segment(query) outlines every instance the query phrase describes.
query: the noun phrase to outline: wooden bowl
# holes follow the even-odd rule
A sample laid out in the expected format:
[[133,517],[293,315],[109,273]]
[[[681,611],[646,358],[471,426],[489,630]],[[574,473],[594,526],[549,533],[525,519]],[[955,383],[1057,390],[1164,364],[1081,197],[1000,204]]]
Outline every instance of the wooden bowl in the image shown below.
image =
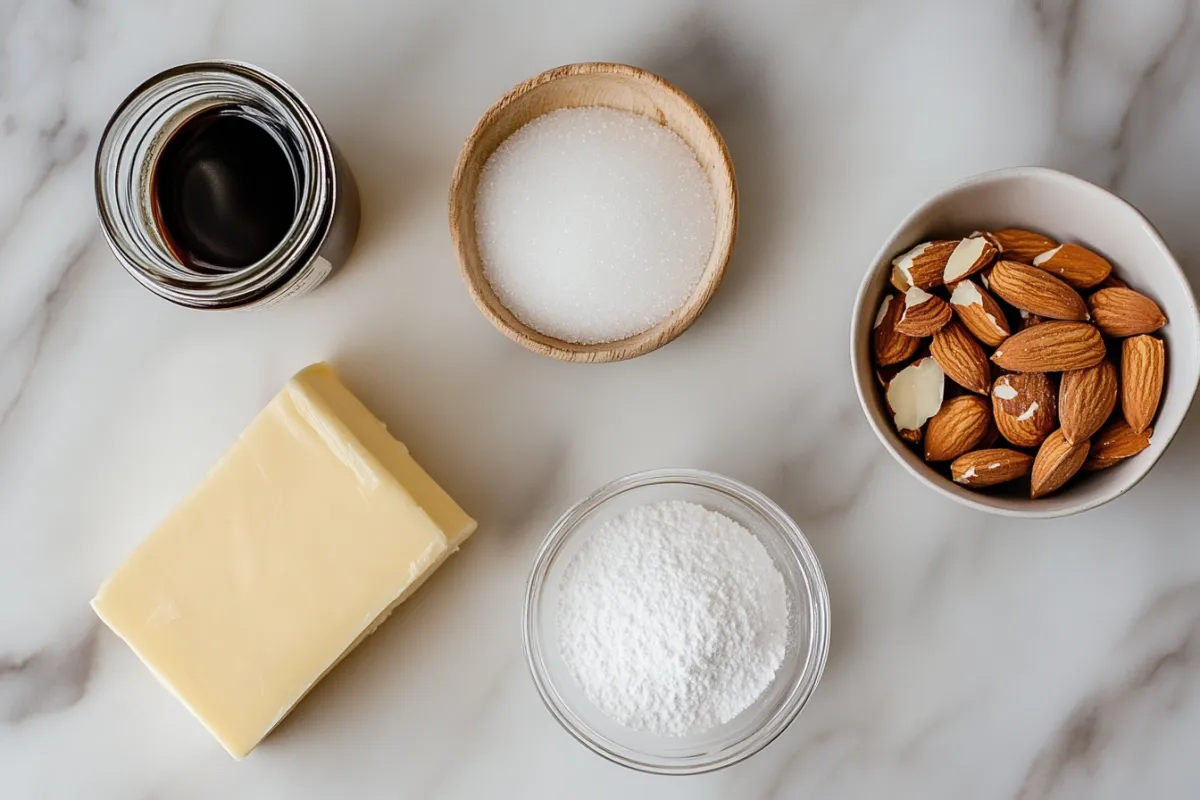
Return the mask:
[[[466,141],[458,159],[450,189],[449,222],[462,273],[476,305],[498,330],[514,341],[535,352],[568,361],[595,363],[622,360],[645,354],[673,340],[695,321],[719,286],[734,245],[738,215],[736,181],[731,159],[722,137],[704,111],[687,95],[658,76],[628,65],[604,63],[580,63],[549,70],[515,87],[486,112]],[[475,232],[475,199],[479,178],[487,160],[503,141],[531,120],[560,108],[601,106],[641,114],[671,129],[689,145],[708,177],[712,189],[716,214],[716,232],[713,248],[697,286],[686,302],[662,322],[634,336],[608,343],[578,344],[547,336],[522,323],[498,299],[484,274]]]

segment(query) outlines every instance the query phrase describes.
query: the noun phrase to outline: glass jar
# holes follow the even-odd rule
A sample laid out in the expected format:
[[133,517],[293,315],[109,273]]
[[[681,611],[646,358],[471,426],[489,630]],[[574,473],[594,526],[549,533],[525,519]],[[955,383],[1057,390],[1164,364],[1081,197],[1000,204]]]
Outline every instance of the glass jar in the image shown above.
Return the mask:
[[[356,237],[359,220],[358,191],[351,172],[310,108],[293,89],[272,75],[247,64],[229,61],[204,61],[178,66],[157,74],[133,91],[119,106],[102,135],[96,159],[96,194],[101,224],[109,244],[127,271],[151,292],[182,306],[205,309],[262,307],[314,289],[345,261]],[[157,162],[171,136],[196,115],[232,107],[265,128],[283,149],[291,166],[296,198],[295,216],[287,234],[270,252],[253,264],[233,269],[206,269],[184,263],[171,248],[158,221],[153,181]]]

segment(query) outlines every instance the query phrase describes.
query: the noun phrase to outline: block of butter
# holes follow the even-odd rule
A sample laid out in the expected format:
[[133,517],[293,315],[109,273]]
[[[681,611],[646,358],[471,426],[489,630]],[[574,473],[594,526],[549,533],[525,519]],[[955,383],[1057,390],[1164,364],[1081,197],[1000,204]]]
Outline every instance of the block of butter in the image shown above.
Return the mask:
[[438,486],[324,363],[299,372],[256,418],[198,486],[102,585],[91,606],[236,759],[246,756],[329,670],[379,625],[396,606],[410,596],[474,530],[477,524]]

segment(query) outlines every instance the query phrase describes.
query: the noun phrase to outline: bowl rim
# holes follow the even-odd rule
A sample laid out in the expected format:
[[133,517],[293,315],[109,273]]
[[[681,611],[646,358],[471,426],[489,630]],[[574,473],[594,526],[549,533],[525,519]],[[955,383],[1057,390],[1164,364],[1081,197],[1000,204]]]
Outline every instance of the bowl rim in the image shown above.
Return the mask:
[[1142,229],[1164,256],[1163,266],[1173,272],[1183,288],[1197,337],[1196,346],[1200,350],[1200,313],[1190,281],[1156,227],[1142,212],[1122,197],[1080,177],[1044,166],[1016,166],[983,172],[956,181],[932,194],[909,213],[893,229],[874,256],[859,287],[850,321],[850,348],[852,377],[861,408],[871,428],[893,458],[924,485],[961,505],[988,513],[1015,518],[1042,519],[1070,516],[1096,508],[1120,497],[1139,484],[1166,452],[1189,413],[1200,382],[1200,367],[1192,370],[1191,378],[1182,385],[1172,383],[1172,390],[1186,395],[1185,410],[1173,426],[1155,428],[1156,439],[1165,434],[1166,442],[1160,451],[1133,464],[1119,465],[1113,469],[1126,469],[1124,480],[1107,491],[1065,506],[1040,507],[1036,501],[1026,500],[1028,508],[1012,508],[990,504],[989,496],[970,492],[944,479],[933,480],[911,463],[899,449],[897,439],[890,429],[882,429],[872,412],[879,402],[874,387],[862,378],[861,322],[867,311],[865,303],[874,279],[892,253],[902,232],[915,219],[957,192],[977,185],[1017,178],[1057,181],[1087,191],[1101,192],[1125,207],[1141,224]]
[[[802,530],[782,508],[760,491],[737,480],[714,472],[685,468],[662,468],[632,473],[610,481],[569,507],[552,525],[537,551],[527,583],[522,610],[522,642],[529,673],[542,703],[559,725],[581,744],[612,763],[645,773],[665,775],[696,775],[720,770],[753,756],[779,737],[801,713],[819,684],[828,660],[831,622],[830,594],[820,562]],[[542,659],[542,647],[536,624],[536,608],[554,557],[577,529],[578,523],[604,504],[629,490],[663,484],[687,484],[725,493],[768,517],[777,533],[786,539],[799,561],[809,589],[811,635],[808,658],[779,704],[779,710],[760,726],[733,745],[706,761],[691,758],[674,765],[661,757],[637,758],[612,750],[589,736],[572,722],[574,712],[551,690]]]
[[[722,282],[736,242],[739,219],[739,196],[733,160],[723,136],[703,108],[685,92],[660,76],[636,66],[613,62],[580,62],[560,66],[542,72],[516,85],[486,110],[473,127],[459,152],[449,188],[449,225],[460,274],[475,304],[488,321],[507,338],[536,353],[564,361],[583,363],[606,363],[638,357],[668,344],[688,329],[705,309]],[[729,195],[718,198],[714,187],[714,201],[729,203],[729,225],[723,230],[719,224],[704,275],[685,302],[668,317],[650,328],[620,340],[593,344],[579,344],[543,334],[516,320],[514,324],[499,313],[492,304],[503,306],[490,289],[479,284],[486,279],[474,274],[467,264],[467,250],[476,246],[461,235],[461,221],[467,202],[463,188],[469,162],[496,116],[534,89],[559,80],[585,75],[617,75],[647,84],[656,90],[670,93],[682,102],[716,144],[720,155],[719,168],[728,177]]]

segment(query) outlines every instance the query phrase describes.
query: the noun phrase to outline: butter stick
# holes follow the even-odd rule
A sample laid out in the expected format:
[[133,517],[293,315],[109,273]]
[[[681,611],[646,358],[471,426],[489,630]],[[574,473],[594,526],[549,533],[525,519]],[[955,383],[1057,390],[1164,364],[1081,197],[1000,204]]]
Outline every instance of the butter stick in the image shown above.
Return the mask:
[[290,711],[313,686],[431,575],[476,528],[476,524],[425,472],[324,363],[299,372],[248,427],[207,476],[99,589],[91,607],[237,760],[248,754]]

